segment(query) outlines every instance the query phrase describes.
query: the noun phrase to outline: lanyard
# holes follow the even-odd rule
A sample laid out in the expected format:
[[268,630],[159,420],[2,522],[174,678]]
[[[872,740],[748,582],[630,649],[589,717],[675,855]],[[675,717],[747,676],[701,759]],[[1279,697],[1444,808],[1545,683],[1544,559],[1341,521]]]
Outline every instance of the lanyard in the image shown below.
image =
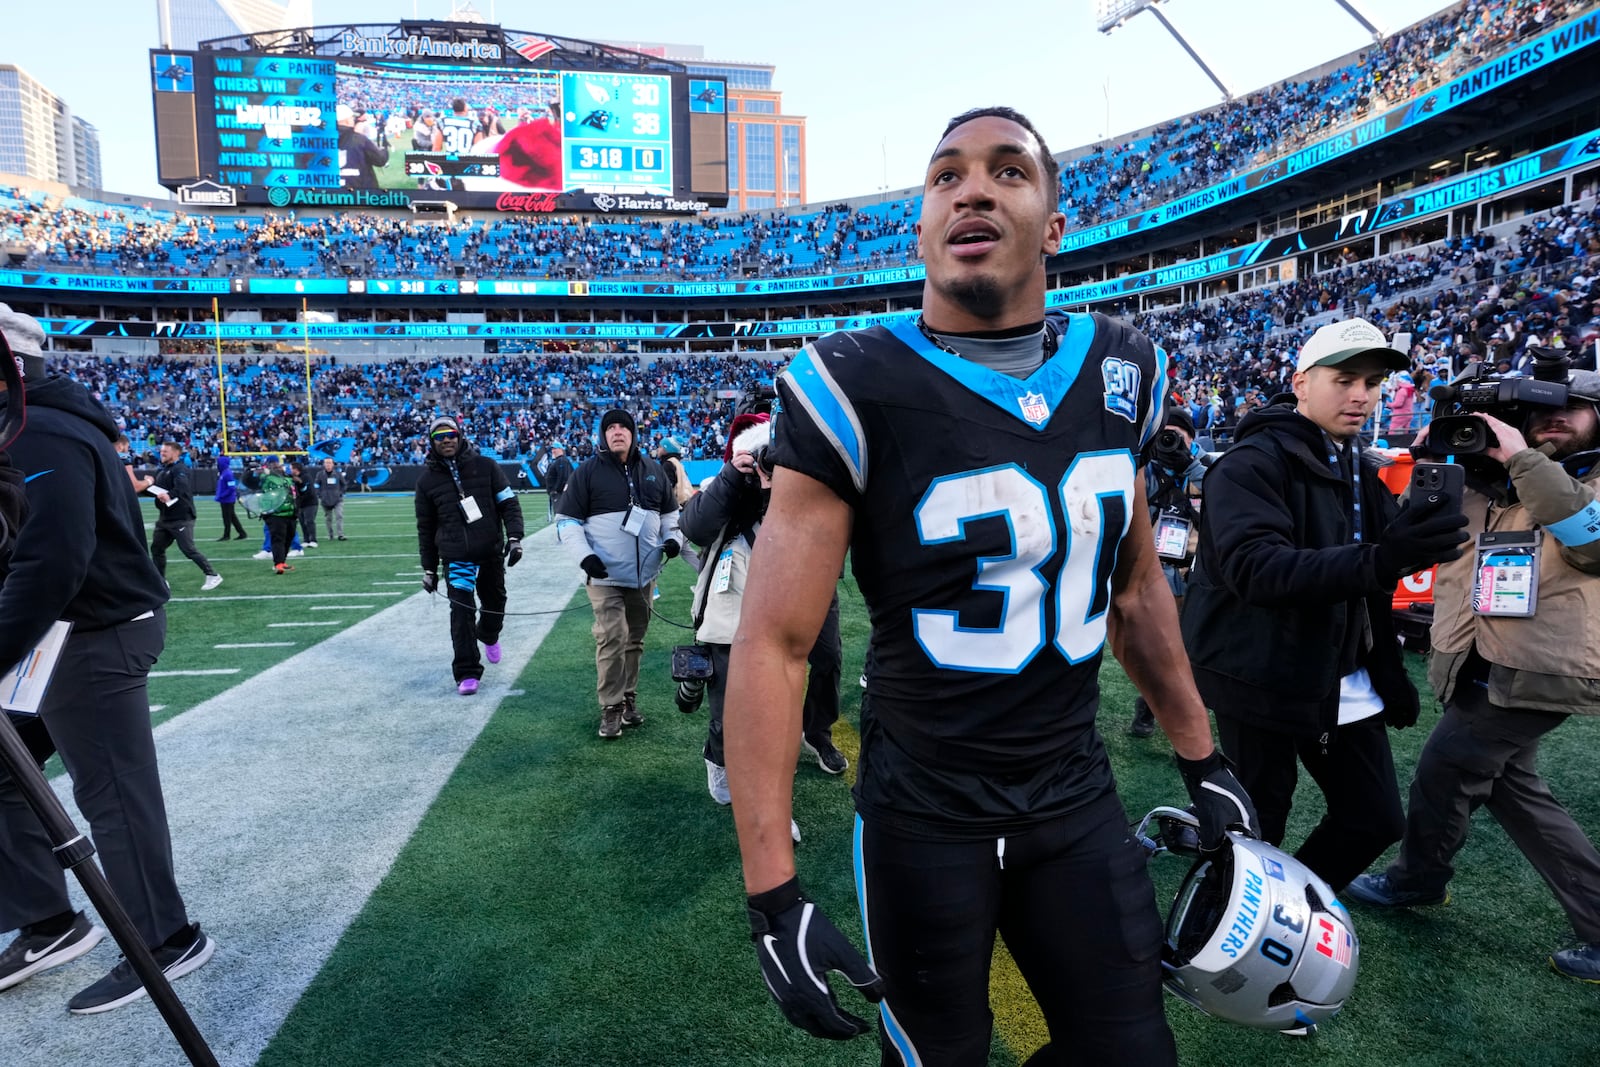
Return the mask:
[[[1352,451],[1356,446],[1356,439],[1352,438],[1344,447],[1344,451],[1350,453],[1351,471],[1349,482],[1352,488],[1353,506],[1352,518],[1353,528],[1352,542],[1358,543],[1362,541],[1361,477],[1359,455]],[[1342,482],[1346,479],[1340,462],[1341,450],[1334,446],[1331,437],[1325,434],[1325,439],[1328,445],[1328,458],[1331,467]]]

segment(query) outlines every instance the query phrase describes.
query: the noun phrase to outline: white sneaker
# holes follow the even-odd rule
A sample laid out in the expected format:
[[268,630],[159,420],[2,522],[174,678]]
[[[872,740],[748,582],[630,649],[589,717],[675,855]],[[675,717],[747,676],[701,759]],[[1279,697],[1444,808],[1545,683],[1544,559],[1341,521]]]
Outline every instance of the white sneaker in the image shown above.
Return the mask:
[[800,843],[802,839],[800,830],[796,821],[791,818],[791,836],[794,843]]
[[304,547],[309,548],[315,548],[319,547],[317,541],[308,541],[304,543]]
[[272,556],[271,552],[267,550],[262,550],[253,554],[252,558],[256,560],[271,560]]
[[712,799],[719,804],[726,805],[731,804],[731,797],[728,786],[727,773],[725,767],[719,766],[709,759],[705,759],[707,778],[708,791]]
[[213,574],[207,576],[202,584],[201,591],[209,591],[219,586],[223,581],[223,577],[219,574]]
[[304,553],[302,549],[290,549],[286,555],[291,558],[303,557]]

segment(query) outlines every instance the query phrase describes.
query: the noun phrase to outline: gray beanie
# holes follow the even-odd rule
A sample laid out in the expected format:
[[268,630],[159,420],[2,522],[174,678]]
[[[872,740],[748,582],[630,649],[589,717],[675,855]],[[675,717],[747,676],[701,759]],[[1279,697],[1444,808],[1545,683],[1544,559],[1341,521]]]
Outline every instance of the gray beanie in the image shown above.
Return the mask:
[[43,344],[46,335],[37,320],[30,316],[14,311],[6,304],[0,302],[0,327],[13,354],[21,361],[25,377],[36,378],[44,374],[44,357]]

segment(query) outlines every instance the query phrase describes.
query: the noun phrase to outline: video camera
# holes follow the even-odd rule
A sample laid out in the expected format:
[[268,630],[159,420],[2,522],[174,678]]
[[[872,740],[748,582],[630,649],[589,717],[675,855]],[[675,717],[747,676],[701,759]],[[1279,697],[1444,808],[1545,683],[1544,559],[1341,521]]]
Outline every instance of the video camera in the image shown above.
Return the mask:
[[1437,457],[1480,455],[1499,444],[1491,429],[1476,413],[1489,414],[1520,429],[1536,411],[1564,408],[1568,401],[1568,379],[1573,360],[1561,349],[1533,347],[1533,377],[1495,377],[1486,363],[1472,362],[1455,381],[1430,388],[1436,407],[1427,440],[1427,450]]

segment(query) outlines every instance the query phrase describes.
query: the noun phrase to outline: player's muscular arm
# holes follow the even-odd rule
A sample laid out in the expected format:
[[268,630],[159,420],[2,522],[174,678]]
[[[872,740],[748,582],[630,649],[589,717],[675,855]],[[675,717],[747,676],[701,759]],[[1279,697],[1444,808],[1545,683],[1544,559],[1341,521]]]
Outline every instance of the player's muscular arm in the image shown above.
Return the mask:
[[796,874],[790,830],[793,779],[802,728],[801,708],[807,658],[824,620],[849,543],[852,509],[820,481],[782,467],[775,472],[769,506],[755,546],[742,604],[740,626],[733,642],[725,698],[725,751],[730,788],[747,892],[754,894],[778,887]]
[[1175,602],[1161,570],[1149,524],[1145,482],[1142,470],[1137,478],[1132,525],[1122,543],[1113,582],[1113,595],[1107,619],[1108,637],[1114,654],[1149,705],[1179,756],[1194,760],[1206,758],[1213,749],[1209,722],[1203,702],[1199,697],[1179,630]]

